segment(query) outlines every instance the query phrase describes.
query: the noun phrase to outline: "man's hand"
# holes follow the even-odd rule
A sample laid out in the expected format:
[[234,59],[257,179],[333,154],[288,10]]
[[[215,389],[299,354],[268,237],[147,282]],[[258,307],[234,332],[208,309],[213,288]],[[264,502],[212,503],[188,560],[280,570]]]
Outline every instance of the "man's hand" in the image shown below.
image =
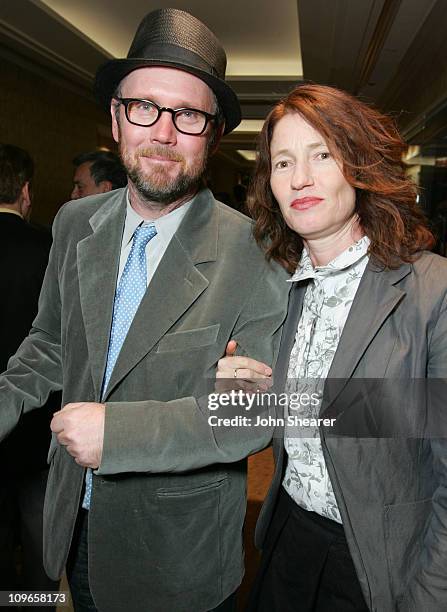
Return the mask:
[[60,411],[55,413],[50,425],[52,431],[57,434],[59,444],[64,445],[69,453],[79,465],[95,469],[99,467],[102,455],[104,435],[105,405],[98,403],[83,402],[66,404]]

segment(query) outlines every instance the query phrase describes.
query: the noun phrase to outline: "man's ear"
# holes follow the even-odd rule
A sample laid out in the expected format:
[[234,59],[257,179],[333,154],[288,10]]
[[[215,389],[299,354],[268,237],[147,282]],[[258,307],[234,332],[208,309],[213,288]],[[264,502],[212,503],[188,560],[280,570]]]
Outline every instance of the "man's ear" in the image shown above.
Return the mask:
[[23,185],[21,190],[19,199],[20,203],[20,212],[24,219],[27,220],[29,219],[31,212],[32,203],[31,198],[30,185],[28,181]]
[[216,131],[216,133],[214,136],[214,141],[209,153],[210,157],[215,154],[220,144],[221,139],[225,128],[225,124],[223,123],[221,124],[220,124]]
[[108,180],[103,180],[98,184],[99,192],[100,193],[105,193],[110,191],[113,189],[112,182]]
[[117,117],[120,111],[119,106],[116,100],[112,99],[110,107],[110,110],[112,122],[112,134],[115,142],[119,143],[119,128],[118,121]]

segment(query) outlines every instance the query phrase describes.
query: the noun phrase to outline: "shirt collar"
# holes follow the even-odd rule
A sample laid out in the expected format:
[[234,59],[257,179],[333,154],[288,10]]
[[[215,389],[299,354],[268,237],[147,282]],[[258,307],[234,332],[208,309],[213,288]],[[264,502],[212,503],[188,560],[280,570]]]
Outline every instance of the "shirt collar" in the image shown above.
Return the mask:
[[306,248],[304,247],[299,264],[294,274],[289,280],[289,282],[302,281],[308,279],[320,277],[326,277],[343,270],[353,265],[362,259],[367,253],[370,242],[368,236],[363,236],[360,240],[356,241],[325,266],[313,266],[311,259]]
[[0,213],[6,213],[13,214],[23,219],[23,217],[18,211],[5,207],[1,207],[0,205]]
[[164,242],[169,242],[172,237],[175,233],[195,198],[184,204],[167,214],[153,221],[149,221],[142,218],[131,206],[130,201],[129,193],[127,190],[126,199],[127,203],[126,214],[126,218],[123,236],[123,246],[125,246],[130,242],[137,227],[143,224],[154,223],[157,233]]

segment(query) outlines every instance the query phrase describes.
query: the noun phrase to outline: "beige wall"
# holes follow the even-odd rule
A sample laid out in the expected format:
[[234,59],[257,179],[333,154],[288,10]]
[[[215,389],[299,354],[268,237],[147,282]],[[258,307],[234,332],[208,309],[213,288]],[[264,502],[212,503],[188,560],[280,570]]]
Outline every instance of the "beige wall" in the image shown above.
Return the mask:
[[[50,73],[39,74],[27,68],[0,57],[0,142],[17,145],[27,150],[35,160],[34,202],[32,221],[44,225],[50,225],[59,207],[69,198],[72,187],[73,157],[79,153],[92,150],[102,145],[113,146],[110,130],[109,115],[91,99],[73,90]],[[241,168],[218,152],[210,161],[208,175],[215,192],[227,192],[232,196],[232,190],[239,180]]]
[[98,134],[108,129],[109,122],[107,113],[99,108],[95,102],[62,86],[54,78],[42,76],[2,58],[0,62],[1,101],[0,106],[0,141],[22,147],[32,155],[36,165],[34,188],[34,206],[32,220],[38,223],[46,225],[50,224],[59,207],[68,199],[71,191],[73,168],[71,159],[78,153],[94,149],[104,140]]

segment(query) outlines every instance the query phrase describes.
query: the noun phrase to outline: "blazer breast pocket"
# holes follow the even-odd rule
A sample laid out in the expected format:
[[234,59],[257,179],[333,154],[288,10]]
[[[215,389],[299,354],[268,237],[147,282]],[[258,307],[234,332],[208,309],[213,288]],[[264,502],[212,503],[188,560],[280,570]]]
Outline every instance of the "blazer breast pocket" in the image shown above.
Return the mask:
[[180,331],[166,334],[160,341],[157,348],[157,353],[162,353],[176,351],[184,351],[213,345],[217,340],[220,324],[216,324],[205,327]]

